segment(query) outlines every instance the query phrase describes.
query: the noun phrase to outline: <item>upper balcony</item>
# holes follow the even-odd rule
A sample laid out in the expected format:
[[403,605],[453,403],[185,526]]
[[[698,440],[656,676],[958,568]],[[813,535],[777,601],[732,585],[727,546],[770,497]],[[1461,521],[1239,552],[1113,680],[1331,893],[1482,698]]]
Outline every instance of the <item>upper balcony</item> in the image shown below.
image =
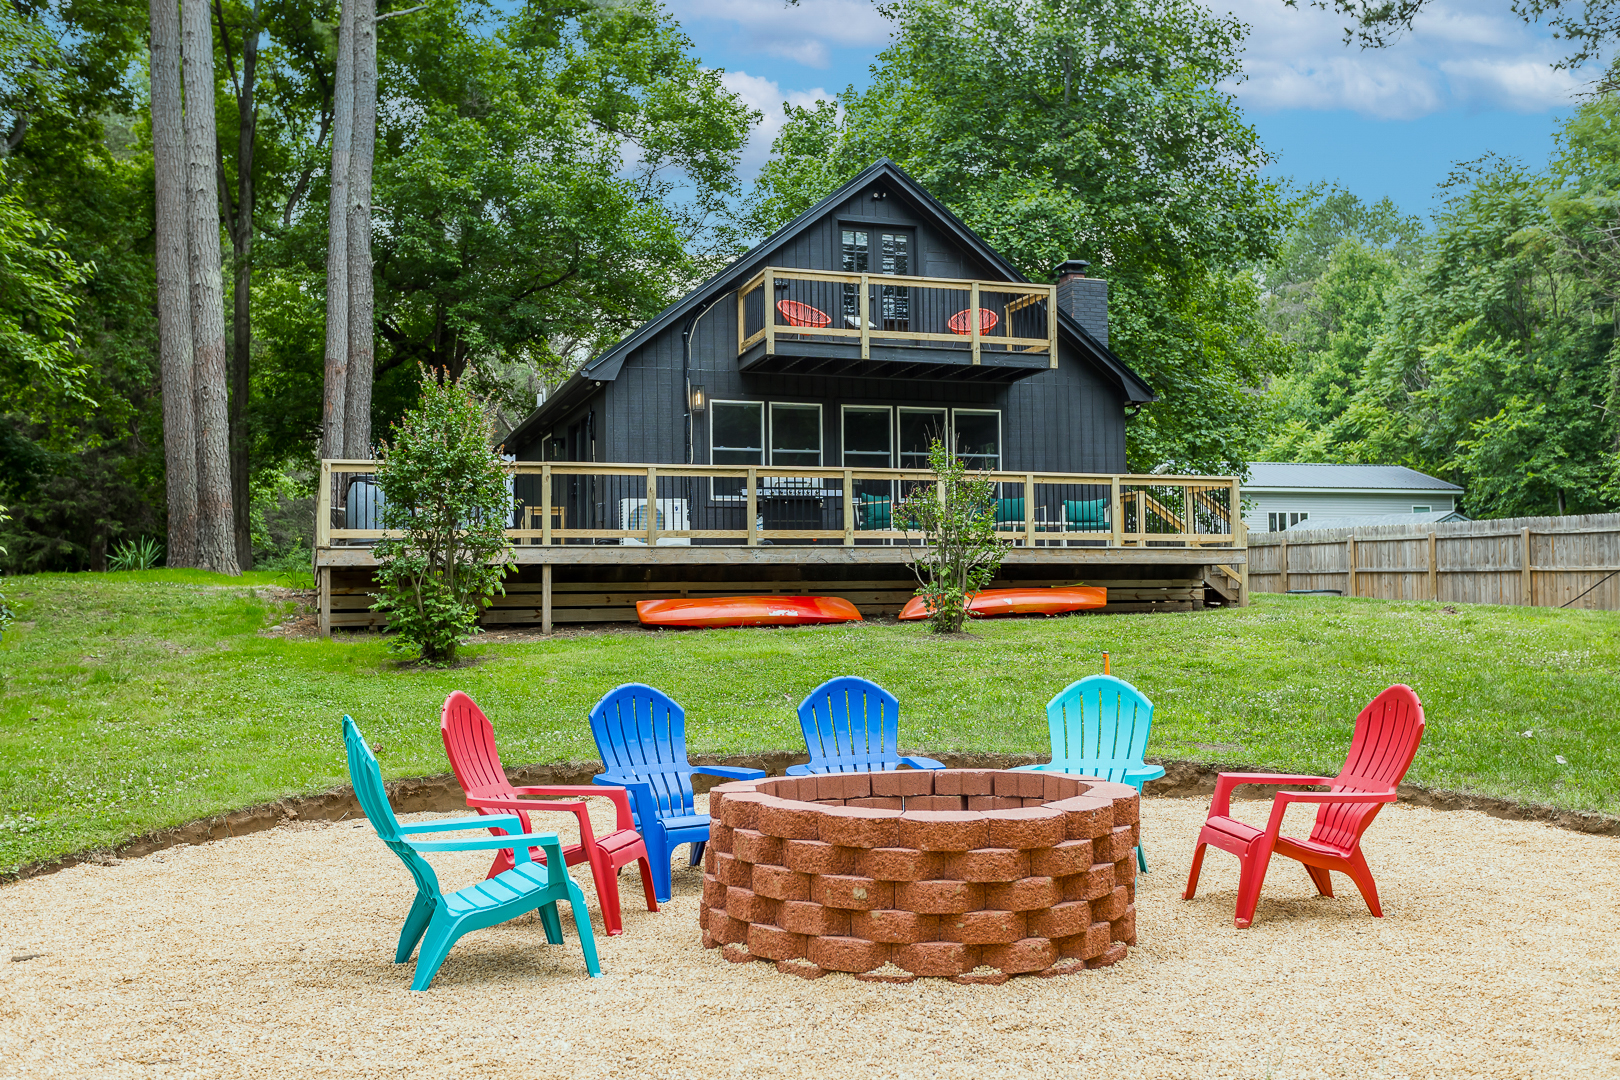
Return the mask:
[[739,369],[746,372],[878,377],[1011,383],[1057,365],[1057,310],[1053,285],[836,272],[767,267],[740,289],[738,311]]

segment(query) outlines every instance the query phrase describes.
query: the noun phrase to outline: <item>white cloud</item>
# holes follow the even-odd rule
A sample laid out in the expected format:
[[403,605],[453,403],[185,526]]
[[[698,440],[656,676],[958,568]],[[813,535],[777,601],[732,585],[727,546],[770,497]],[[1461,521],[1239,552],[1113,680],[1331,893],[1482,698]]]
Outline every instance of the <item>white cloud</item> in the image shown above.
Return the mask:
[[1227,87],[1245,106],[1262,110],[1347,110],[1382,119],[1412,119],[1444,110],[1486,108],[1535,113],[1568,105],[1585,80],[1577,75],[1551,68],[1568,44],[1553,40],[1543,28],[1524,24],[1504,0],[1442,0],[1425,9],[1413,29],[1385,50],[1343,44],[1344,17],[1303,4],[1292,10],[1278,0],[1219,0],[1212,6],[1235,15],[1251,27],[1244,58],[1245,79]]
[[800,107],[812,105],[818,100],[831,100],[835,95],[819,87],[806,90],[782,90],[776,81],[740,71],[726,71],[720,78],[726,88],[739,96],[745,104],[760,111],[764,116],[752,133],[742,156],[741,171],[743,176],[751,176],[768,159],[771,145],[785,122],[784,102]]
[[870,47],[874,53],[889,39],[890,23],[879,14],[872,0],[802,0],[794,7],[781,0],[673,0],[670,7],[683,25],[701,21],[730,23],[736,28],[740,47],[793,61],[809,67],[824,68],[830,64],[830,49],[838,47]]

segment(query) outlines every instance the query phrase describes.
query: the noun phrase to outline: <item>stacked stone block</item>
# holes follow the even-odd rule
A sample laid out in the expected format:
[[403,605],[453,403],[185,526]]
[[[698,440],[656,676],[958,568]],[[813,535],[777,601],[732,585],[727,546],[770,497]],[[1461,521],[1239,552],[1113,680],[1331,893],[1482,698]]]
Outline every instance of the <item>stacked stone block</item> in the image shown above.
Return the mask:
[[988,770],[948,770],[845,774],[726,783],[710,790],[711,829],[700,918],[705,947],[722,947],[728,960],[773,960],[781,970],[813,978],[832,970],[889,982],[936,975],[963,982],[1001,982],[1017,974],[1053,975],[1117,963],[1135,941],[1134,849],[1139,839],[1139,795],[1127,785],[1060,775]]

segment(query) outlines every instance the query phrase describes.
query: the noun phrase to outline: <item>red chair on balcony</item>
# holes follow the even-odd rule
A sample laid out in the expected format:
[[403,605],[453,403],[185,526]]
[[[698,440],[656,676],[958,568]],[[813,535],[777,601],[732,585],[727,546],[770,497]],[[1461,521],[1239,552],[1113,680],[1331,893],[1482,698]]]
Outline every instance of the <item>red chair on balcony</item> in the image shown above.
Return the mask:
[[[530,833],[529,812],[572,812],[578,819],[581,842],[561,848],[567,866],[589,861],[608,935],[623,933],[617,874],[623,866],[638,860],[649,912],[658,910],[651,867],[643,839],[634,827],[626,789],[590,785],[580,786],[556,785],[515,788],[509,782],[500,761],[490,722],[469,696],[457,690],[448,697],[441,715],[441,735],[456,777],[466,793],[468,805],[483,813],[517,814],[524,833]],[[615,832],[595,838],[583,796],[608,797],[616,808]],[[513,867],[511,852],[500,849],[487,877],[493,878]],[[577,801],[540,801],[519,796],[575,796]],[[544,864],[544,854],[538,848],[530,849],[534,862]],[[491,828],[492,834],[503,835],[502,829]]]
[[[1352,877],[1374,917],[1383,917],[1374,881],[1360,848],[1360,840],[1383,804],[1395,802],[1397,788],[1414,759],[1425,729],[1424,712],[1413,689],[1400,683],[1379,694],[1357,717],[1346,765],[1337,777],[1223,773],[1218,778],[1210,812],[1198,839],[1184,899],[1194,899],[1206,847],[1211,844],[1240,858],[1241,868],[1234,924],[1239,928],[1250,927],[1272,854],[1280,854],[1302,863],[1322,896],[1333,897],[1330,872],[1336,870]],[[1232,789],[1243,784],[1327,785],[1329,792],[1278,791],[1266,829],[1260,830],[1229,816]],[[1319,806],[1313,830],[1307,839],[1278,835],[1286,809],[1291,803],[1313,803]]]
[[776,303],[776,308],[788,325],[798,327],[824,328],[831,324],[831,318],[825,313],[807,304],[791,300],[781,300]]
[[[947,323],[950,330],[957,334],[965,336],[971,334],[970,309],[965,309],[952,316]],[[991,309],[978,308],[979,332],[981,336],[988,334],[999,324],[999,316]]]

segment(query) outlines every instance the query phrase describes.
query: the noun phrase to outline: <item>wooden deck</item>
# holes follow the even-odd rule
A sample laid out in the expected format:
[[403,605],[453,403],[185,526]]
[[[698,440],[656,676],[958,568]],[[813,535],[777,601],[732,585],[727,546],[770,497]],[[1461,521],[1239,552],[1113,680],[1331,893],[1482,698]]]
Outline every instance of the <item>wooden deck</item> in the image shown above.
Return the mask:
[[[663,597],[812,593],[843,596],[871,615],[895,614],[917,587],[909,562],[918,538],[892,528],[887,515],[896,497],[934,477],[916,471],[519,462],[513,466],[515,513],[511,536],[518,569],[484,617],[485,624],[538,624],[548,634],[555,623],[635,621],[635,601]],[[1180,610],[1247,602],[1245,539],[1241,520],[1230,512],[1241,500],[1234,478],[992,473],[999,488],[998,529],[1010,544],[995,587],[1085,583],[1109,588],[1108,612]],[[369,610],[375,560],[370,545],[384,535],[369,461],[326,461],[317,518],[316,566],[322,629],[380,626],[381,618]]]

